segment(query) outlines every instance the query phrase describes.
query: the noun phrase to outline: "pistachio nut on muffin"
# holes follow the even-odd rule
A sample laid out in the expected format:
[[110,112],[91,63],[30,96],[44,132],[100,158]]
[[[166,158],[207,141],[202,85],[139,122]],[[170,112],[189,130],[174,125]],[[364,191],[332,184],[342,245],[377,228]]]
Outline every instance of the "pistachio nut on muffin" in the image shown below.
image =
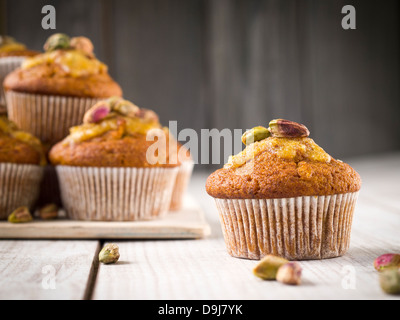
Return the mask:
[[37,138],[26,132],[19,130],[17,126],[12,122],[8,120],[6,116],[0,116],[0,216],[0,220],[7,219],[8,215],[13,211],[19,207],[24,206],[32,208],[37,198],[43,173],[43,169],[46,164],[46,160],[41,142]]
[[291,260],[322,259],[340,256],[346,253],[349,247],[352,221],[357,198],[361,185],[361,179],[357,172],[347,164],[330,156],[309,137],[309,131],[304,125],[283,119],[270,121],[269,127],[256,127],[244,133],[242,140],[247,147],[240,153],[231,157],[225,166],[210,175],[207,180],[206,191],[215,199],[218,210],[228,252],[233,256],[242,258],[259,259],[268,254],[278,255]]
[[[171,161],[169,149],[172,144],[177,149],[177,143],[170,134],[168,129],[162,127],[157,116],[153,111],[140,108],[128,101],[117,97],[113,97],[98,102],[84,114],[83,124],[71,128],[70,135],[51,149],[49,156],[51,163],[56,166],[60,184],[62,201],[70,218],[81,220],[121,221],[149,220],[161,217],[169,211],[172,193],[180,162],[176,161]],[[149,152],[155,142],[148,138],[152,132],[158,133],[157,137],[165,136],[165,144],[160,143],[158,149],[153,152]]]
[[5,99],[4,92],[2,86],[3,81],[7,74],[8,74],[20,66],[23,61],[28,57],[34,56],[40,52],[26,49],[28,48],[23,44],[18,42],[13,38],[9,36],[0,35],[0,97],[0,114],[3,114],[7,112]]
[[122,91],[119,85],[109,75],[107,66],[96,58],[93,52],[94,48],[92,42],[86,37],[70,37],[64,34],[53,34],[46,42],[44,46],[45,52],[25,60],[20,67],[6,77],[3,84],[6,94],[8,115],[23,130],[30,132],[41,139],[44,144],[54,145],[68,135],[69,128],[80,123],[86,111],[98,101],[113,96],[122,96]]

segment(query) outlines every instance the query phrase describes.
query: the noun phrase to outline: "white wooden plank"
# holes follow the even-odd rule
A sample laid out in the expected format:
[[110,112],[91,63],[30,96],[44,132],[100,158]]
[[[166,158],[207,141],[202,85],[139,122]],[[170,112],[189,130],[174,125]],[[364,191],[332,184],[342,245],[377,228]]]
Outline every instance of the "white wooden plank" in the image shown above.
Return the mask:
[[85,298],[88,293],[87,291],[88,285],[91,280],[91,274],[94,258],[98,250],[99,243],[96,241],[20,241],[2,240],[0,247],[0,299],[27,299],[31,300],[58,299],[76,300]]
[[171,212],[160,219],[149,221],[123,222],[100,222],[65,220],[53,220],[49,221],[35,220],[33,222],[22,224],[12,224],[5,221],[0,222],[0,238],[7,239],[178,239],[201,238],[209,235],[210,228],[201,209],[193,197],[187,196],[184,200],[183,208],[178,211]]
[[250,299],[399,299],[399,297],[384,294],[379,287],[378,275],[373,266],[374,259],[381,254],[391,252],[400,252],[400,216],[395,212],[388,210],[376,203],[366,203],[361,199],[358,204],[355,214],[350,251],[343,257],[319,261],[302,261],[303,273],[303,285],[296,287],[286,286],[276,282],[263,281],[253,276],[252,269],[257,262],[248,260],[233,258],[226,251],[216,209],[212,199],[205,194],[204,189],[206,175],[195,175],[189,190],[196,194],[206,213],[206,217],[212,228],[212,236],[202,240],[174,241],[119,242],[121,254],[120,262],[115,265],[100,265],[93,295],[93,299],[239,299],[243,300]]

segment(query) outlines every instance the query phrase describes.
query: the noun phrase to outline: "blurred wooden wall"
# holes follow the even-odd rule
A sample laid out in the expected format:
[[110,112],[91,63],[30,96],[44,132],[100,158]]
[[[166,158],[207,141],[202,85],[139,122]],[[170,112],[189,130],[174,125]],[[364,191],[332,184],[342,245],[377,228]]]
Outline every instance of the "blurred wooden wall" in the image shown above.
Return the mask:
[[[125,96],[140,106],[155,109],[166,126],[169,120],[178,120],[178,129],[192,128],[198,131],[203,128],[248,128],[258,125],[265,125],[273,118],[286,118],[305,123],[312,132],[312,137],[332,155],[339,158],[400,150],[399,43],[400,26],[399,21],[399,0],[351,0],[113,0],[45,0],[1,0],[2,30],[38,50],[52,31],[41,30],[41,7],[46,4],[53,4],[57,11],[57,31],[74,35],[84,35],[92,39],[98,57],[109,65],[110,73],[121,84]],[[357,9],[357,29],[344,31],[341,26],[342,6],[352,4]]]

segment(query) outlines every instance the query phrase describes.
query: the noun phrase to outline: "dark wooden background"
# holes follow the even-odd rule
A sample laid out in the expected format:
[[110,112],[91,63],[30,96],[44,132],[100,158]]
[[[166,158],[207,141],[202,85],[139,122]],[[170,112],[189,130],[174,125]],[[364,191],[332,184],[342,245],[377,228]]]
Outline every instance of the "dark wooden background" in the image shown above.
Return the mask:
[[[52,31],[41,29],[42,5],[53,4],[57,12],[57,32],[63,32],[72,36],[83,35],[92,39],[97,57],[108,64],[111,74],[122,86],[125,97],[139,105],[157,111],[166,126],[170,120],[178,120],[178,129],[192,128],[199,132],[204,128],[239,128],[244,129],[259,125],[266,125],[273,118],[286,118],[301,122],[308,126],[315,141],[337,159],[400,150],[399,49],[399,27],[400,4],[399,0],[350,0],[97,0],[34,0],[0,0],[2,30],[35,49],[40,49]],[[348,4],[355,6],[357,14],[357,30],[342,30],[342,7]]]

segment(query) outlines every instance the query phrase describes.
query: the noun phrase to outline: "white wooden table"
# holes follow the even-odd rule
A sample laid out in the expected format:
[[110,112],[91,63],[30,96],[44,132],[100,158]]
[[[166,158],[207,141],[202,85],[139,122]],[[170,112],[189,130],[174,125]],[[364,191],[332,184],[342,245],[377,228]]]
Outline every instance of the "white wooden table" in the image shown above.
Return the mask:
[[204,187],[207,174],[195,174],[191,182],[189,193],[194,195],[204,210],[212,231],[211,236],[198,240],[140,240],[112,241],[120,246],[121,260],[116,265],[98,265],[97,256],[103,242],[95,240],[77,240],[73,241],[57,240],[0,240],[0,299],[141,299],[194,300],[304,299],[399,299],[399,296],[390,296],[383,293],[379,286],[377,273],[373,267],[373,260],[381,254],[395,252],[400,253],[400,153],[348,161],[363,177],[363,185],[355,215],[350,251],[343,257],[329,260],[300,262],[303,268],[303,284],[298,287],[286,286],[276,282],[263,281],[253,276],[252,269],[257,262],[232,257],[227,254],[215,206],[212,199],[206,194]]

